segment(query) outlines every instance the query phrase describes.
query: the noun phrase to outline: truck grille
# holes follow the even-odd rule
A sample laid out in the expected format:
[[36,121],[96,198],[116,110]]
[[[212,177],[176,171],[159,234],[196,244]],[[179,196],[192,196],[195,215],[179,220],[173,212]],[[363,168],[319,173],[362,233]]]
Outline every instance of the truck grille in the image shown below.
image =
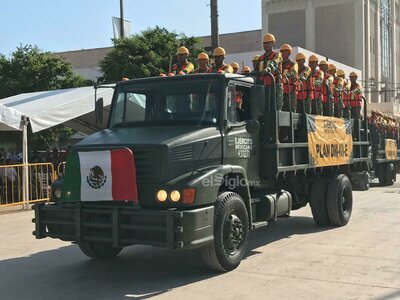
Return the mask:
[[156,181],[160,178],[160,174],[161,170],[160,168],[162,156],[161,158],[162,153],[161,149],[143,149],[135,148],[131,149],[134,155],[136,169],[137,179],[137,183],[143,183],[151,181]]
[[171,161],[188,160],[192,160],[193,158],[193,151],[194,153],[193,145],[182,145],[184,146],[176,147],[170,150],[169,159]]

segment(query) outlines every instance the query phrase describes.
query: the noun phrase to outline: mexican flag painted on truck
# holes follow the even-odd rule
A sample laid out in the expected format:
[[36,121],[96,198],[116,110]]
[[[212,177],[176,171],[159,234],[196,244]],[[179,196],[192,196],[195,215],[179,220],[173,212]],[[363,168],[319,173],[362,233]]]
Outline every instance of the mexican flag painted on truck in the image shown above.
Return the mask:
[[64,181],[62,189],[62,201],[129,201],[138,202],[138,195],[136,181],[136,172],[133,154],[130,149],[119,149],[103,151],[82,151],[80,152],[72,151],[68,157]]

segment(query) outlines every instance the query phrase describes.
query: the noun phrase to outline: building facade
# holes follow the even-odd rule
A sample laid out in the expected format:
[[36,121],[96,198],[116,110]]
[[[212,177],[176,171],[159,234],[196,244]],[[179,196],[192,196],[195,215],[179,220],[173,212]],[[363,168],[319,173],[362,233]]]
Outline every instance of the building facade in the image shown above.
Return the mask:
[[275,33],[278,44],[288,43],[305,48],[313,52],[319,53],[328,59],[336,60],[362,71],[362,84],[365,88],[365,94],[370,102],[395,102],[400,100],[400,0],[262,0],[262,34],[269,32]]

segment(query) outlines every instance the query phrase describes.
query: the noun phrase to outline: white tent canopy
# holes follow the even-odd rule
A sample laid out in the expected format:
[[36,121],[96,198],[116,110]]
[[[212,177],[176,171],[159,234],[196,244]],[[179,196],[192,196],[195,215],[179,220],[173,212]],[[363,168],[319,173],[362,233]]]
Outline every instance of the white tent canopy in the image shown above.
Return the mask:
[[[79,88],[63,89],[60,90],[26,93],[6,98],[0,100],[0,130],[22,130],[20,125],[22,116],[29,118],[29,122],[31,126],[32,132],[36,132],[70,121],[81,125],[76,130],[81,130],[86,126],[85,132],[92,132],[101,129],[96,127],[94,120],[95,98],[95,91],[93,87],[83,87]],[[104,107],[110,106],[113,91],[111,84],[108,88],[99,88],[97,91],[97,98],[103,97],[104,101]],[[82,120],[78,119],[82,116]]]
[[22,117],[21,113],[17,111],[16,110],[0,104],[0,131],[9,131],[20,130],[21,117]]
[[[27,199],[29,199],[28,182],[28,170],[26,165],[28,161],[27,132],[28,125],[31,125],[32,132],[37,132],[64,123],[73,128],[84,132],[89,133],[102,129],[104,126],[96,126],[94,114],[95,106],[95,91],[93,87],[82,87],[80,88],[75,88],[41,92],[25,93],[3,99],[0,100],[0,131],[22,131],[23,137],[23,164],[26,164],[23,168],[23,200],[27,208]],[[97,89],[97,98],[102,97],[105,109],[111,104],[113,89],[111,84],[108,88],[101,88]],[[104,110],[103,116],[107,114]]]

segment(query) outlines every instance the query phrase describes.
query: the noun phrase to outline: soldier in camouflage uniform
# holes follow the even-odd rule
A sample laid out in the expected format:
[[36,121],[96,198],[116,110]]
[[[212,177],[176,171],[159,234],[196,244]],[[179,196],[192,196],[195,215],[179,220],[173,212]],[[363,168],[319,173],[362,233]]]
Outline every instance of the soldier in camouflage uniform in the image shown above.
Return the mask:
[[311,87],[309,77],[311,73],[311,68],[305,65],[305,62],[307,58],[303,53],[299,53],[296,55],[296,59],[298,66],[298,80],[297,103],[297,112],[311,114]]
[[279,52],[273,50],[276,40],[273,34],[268,33],[264,36],[263,40],[263,44],[265,53],[260,56],[258,60],[257,66],[257,70],[260,75],[259,80],[266,86],[271,86],[272,82],[271,78],[266,73],[271,73],[275,79],[276,99],[276,110],[282,110],[283,102],[283,89],[281,80],[282,68],[282,58]]
[[283,111],[289,111],[296,112],[297,106],[296,92],[296,88],[298,73],[298,67],[297,63],[293,62],[289,58],[292,52],[292,47],[288,44],[282,44],[280,51],[282,55],[282,69],[283,99]]

